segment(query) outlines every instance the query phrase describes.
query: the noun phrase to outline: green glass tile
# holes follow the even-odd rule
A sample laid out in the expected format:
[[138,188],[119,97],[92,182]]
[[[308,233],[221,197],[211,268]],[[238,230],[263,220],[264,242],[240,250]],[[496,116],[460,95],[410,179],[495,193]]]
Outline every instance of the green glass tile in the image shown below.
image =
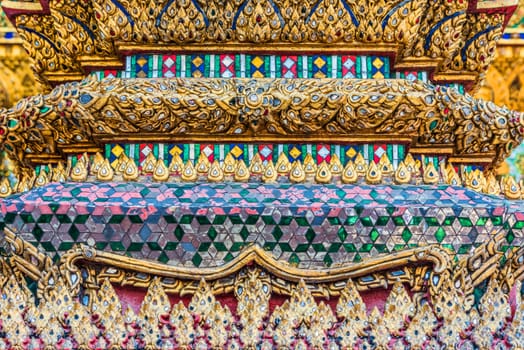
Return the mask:
[[475,225],[480,226],[484,226],[487,222],[490,219],[485,217],[480,217],[475,224]]
[[300,78],[304,78],[303,75],[303,63],[302,56],[297,56],[297,77]]
[[453,223],[455,219],[455,217],[449,216],[447,217],[446,217],[442,224],[444,226],[451,226]]
[[175,237],[180,241],[181,241],[183,236],[184,236],[184,232],[180,226],[177,226],[174,232]]
[[296,255],[298,254],[293,253],[288,260],[289,263],[293,265],[298,265],[300,262],[300,260],[298,256]]
[[409,229],[405,228],[402,233],[401,236],[403,240],[407,243],[409,242],[412,236],[411,231],[410,233]]
[[262,221],[267,225],[275,225],[276,223],[273,218],[274,217],[267,215],[267,216],[265,215],[260,216],[262,217]]
[[208,230],[207,234],[209,238],[213,241],[214,241],[217,236],[217,233],[214,227],[212,227]]
[[231,253],[227,253],[225,257],[224,256],[224,261],[227,262],[231,261],[231,259],[232,261],[234,257]]
[[148,247],[152,250],[158,251],[156,250],[162,250],[162,249],[158,243],[156,242],[147,242]]
[[194,265],[194,266],[199,267],[202,261],[202,259],[200,255],[201,254],[195,253],[192,259],[192,261]]
[[210,225],[211,223],[208,218],[207,216],[199,215],[200,216],[196,216],[196,218],[197,222],[201,225]]
[[340,219],[337,217],[328,217],[327,219],[330,224],[333,225],[340,225]]
[[235,252],[242,250],[242,249],[245,245],[245,243],[241,242],[234,242],[231,247],[230,250],[230,251]]
[[203,242],[199,245],[198,250],[200,252],[204,252],[208,251],[212,243],[210,242]]
[[363,226],[368,227],[372,227],[373,225],[372,219],[369,217],[361,217],[360,220]]
[[337,234],[341,242],[343,242],[345,241],[347,237],[347,233],[345,229],[342,227],[338,230]]
[[78,238],[80,233],[77,227],[74,224],[69,228],[68,233],[73,240],[76,241],[77,241]]
[[166,223],[171,224],[176,224],[177,222],[176,218],[174,216],[170,215],[164,215],[163,217]]
[[255,225],[257,222],[259,218],[259,216],[257,215],[249,215],[246,220],[245,223],[247,225]]
[[437,218],[433,217],[426,217],[425,220],[429,227],[430,226],[438,226],[439,224]]
[[129,219],[131,222],[132,223],[138,224],[143,223],[143,220],[141,219],[139,215],[128,215]]
[[405,245],[399,244],[395,244],[393,250],[394,251],[400,251],[404,249],[405,249]]
[[178,242],[167,242],[164,248],[165,251],[171,251],[176,250],[176,249],[178,246]]
[[493,225],[498,226],[503,224],[503,221],[502,216],[493,216],[492,215],[491,220],[493,224]]
[[423,218],[418,216],[414,216],[410,221],[409,225],[419,225],[422,221]]
[[370,233],[370,238],[374,243],[377,240],[380,235],[377,229],[373,228]]
[[377,220],[375,225],[378,226],[383,226],[387,225],[388,221],[389,221],[389,217],[387,216],[379,216]]
[[344,224],[347,225],[354,225],[357,221],[359,217],[357,216],[348,216]]
[[109,244],[111,248],[111,250],[116,251],[125,251],[125,247],[123,246],[122,242],[110,242]]
[[58,248],[58,251],[67,251],[73,248],[74,244],[74,242],[61,242]]
[[167,263],[169,261],[169,257],[167,256],[165,252],[162,252],[159,256],[157,260],[163,263]]
[[509,244],[511,244],[513,241],[515,237],[512,231],[509,231],[507,235],[506,234],[506,239]]
[[311,245],[315,251],[316,252],[325,252],[326,250],[326,249],[322,243],[316,243]]
[[316,234],[312,228],[309,228],[306,233],[305,236],[308,242],[311,244],[316,236]]
[[55,248],[52,243],[47,241],[48,242],[40,242],[41,247],[46,251],[49,252],[54,252],[56,251]]
[[299,226],[304,227],[309,226],[309,224],[306,218],[304,217],[297,217],[296,216],[295,221]]
[[244,226],[239,233],[243,240],[245,241],[248,237],[250,233],[249,232],[245,226]]
[[355,78],[359,78],[359,79],[363,78],[362,73],[362,67],[361,56],[357,56],[355,62]]
[[437,242],[441,243],[445,237],[446,235],[445,230],[441,227],[439,227],[435,233],[435,237],[437,241]]
[[300,253],[306,252],[308,249],[310,245],[311,244],[298,244],[295,250],[295,252]]
[[396,226],[404,226],[405,224],[403,217],[399,216],[393,216],[392,218],[393,222],[395,225]]
[[[39,223],[50,223],[52,219],[53,215],[51,214],[41,214],[37,221]],[[6,223],[12,223],[12,221],[10,222],[8,218],[8,215],[6,215],[5,218]]]
[[131,242],[127,249],[128,252],[141,251],[144,243],[138,242]]
[[111,150],[113,145],[111,144],[106,144],[105,147],[105,158],[108,158],[109,159],[111,154]]
[[212,224],[215,225],[223,225],[226,220],[227,216],[223,215],[216,215],[214,219],[213,220]]
[[125,217],[125,215],[113,215],[109,220],[108,224],[120,224],[123,220]]
[[96,242],[95,244],[95,248],[99,250],[101,250],[105,249],[108,244],[108,242]]
[[279,224],[280,225],[290,225],[293,219],[293,217],[291,216],[282,216],[280,221]]
[[360,247],[359,252],[370,252],[372,250],[373,246],[373,244],[369,243],[367,244],[363,244],[361,248]]
[[273,229],[272,236],[276,239],[274,240],[279,241],[283,235],[283,233],[279,226],[277,226]]
[[274,250],[274,247],[275,249],[277,243],[275,242],[266,242],[263,246],[263,247],[266,251],[270,251]]
[[159,157],[159,145],[160,144],[156,143],[154,144],[153,145],[153,151],[152,151],[154,156],[158,159]]
[[337,55],[337,68],[336,70],[337,74],[336,78],[342,78],[342,57],[339,55]]
[[[452,244],[443,244],[441,245],[444,249],[445,248],[451,251],[454,251],[454,248]],[[457,258],[456,255],[455,258]]]
[[36,241],[40,241],[42,236],[43,236],[44,232],[43,231],[39,226],[40,225],[35,225],[35,226],[32,231],[33,236],[38,240]]
[[465,217],[459,217],[458,219],[460,223],[463,227],[471,227],[472,225],[472,223],[470,219]]
[[362,256],[361,258],[360,254],[357,253],[357,255],[356,253],[353,259],[353,262],[358,262],[362,261]]
[[520,229],[524,228],[524,221],[517,221],[513,226],[514,229]]
[[193,215],[183,215],[180,219],[180,224],[191,224],[193,219]]
[[213,246],[218,250],[216,251],[223,252],[228,250],[224,243],[222,242],[213,242]]
[[457,253],[460,254],[467,254],[471,251],[472,245],[470,244],[464,244],[460,246]]
[[279,245],[279,246],[283,252],[292,252],[293,250],[289,244],[290,243],[285,242],[281,242],[277,244]]
[[346,252],[350,253],[357,252],[357,250],[354,244],[353,243],[349,243],[347,244],[343,244],[343,246]]
[[333,243],[329,246],[328,251],[330,253],[338,252],[340,249],[342,245],[342,243]]
[[33,217],[30,213],[22,213],[19,215],[23,222],[27,224],[28,223],[35,223],[35,221]]
[[326,254],[323,260],[324,264],[327,266],[331,266],[333,262],[333,261],[329,254]]
[[384,244],[375,244],[374,246],[378,253],[389,253],[389,251],[386,245]]

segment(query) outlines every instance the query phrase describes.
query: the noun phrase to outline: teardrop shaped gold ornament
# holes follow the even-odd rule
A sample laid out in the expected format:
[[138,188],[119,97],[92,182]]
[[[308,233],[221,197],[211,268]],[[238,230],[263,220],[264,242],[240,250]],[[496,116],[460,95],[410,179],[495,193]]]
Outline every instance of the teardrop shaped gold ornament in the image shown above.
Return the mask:
[[72,181],[79,182],[85,182],[87,179],[88,174],[84,161],[79,160],[72,169],[71,172],[70,177]]
[[242,160],[237,161],[237,164],[236,169],[234,175],[234,180],[240,182],[246,182],[248,181],[250,177],[250,173],[248,168],[244,161],[245,160],[240,159]]
[[158,159],[154,169],[153,176],[152,176],[154,181],[163,182],[167,181],[169,178],[169,170],[167,166],[165,164],[163,159]]
[[170,174],[174,174],[178,175],[182,173],[184,166],[183,161],[180,156],[179,153],[175,153],[173,156],[169,166],[169,170]]
[[306,174],[302,165],[300,161],[294,161],[292,165],[289,174],[289,178],[290,182],[295,183],[300,183],[304,182],[306,178]]
[[197,180],[198,176],[198,175],[191,161],[192,160],[188,160],[184,166],[181,175],[181,179],[186,182],[193,182]]
[[99,169],[96,176],[96,179],[100,181],[109,181],[113,180],[114,172],[108,160],[109,159],[105,159],[102,165]]
[[104,157],[98,152],[94,155],[90,169],[90,171],[92,175],[96,175],[103,164],[104,162]]
[[206,176],[208,175],[211,164],[208,158],[204,153],[200,153],[196,166],[196,171],[198,175],[202,176]]
[[520,199],[522,194],[521,193],[521,189],[519,185],[513,176],[508,176],[503,179],[503,191],[506,198],[514,200],[516,199]]
[[0,183],[0,198],[5,198],[9,196],[13,193],[9,180],[7,177],[4,177]]
[[129,159],[126,164],[126,167],[122,175],[124,180],[127,181],[135,181],[138,179],[139,175],[139,171],[138,167],[133,159]]
[[49,180],[46,171],[45,172],[43,165],[42,167],[41,165],[39,174],[37,177],[35,181],[35,186],[38,187],[44,186],[48,184],[49,182]]
[[142,173],[145,175],[152,175],[155,169],[155,166],[157,162],[157,160],[151,151],[146,157],[142,166]]
[[229,176],[233,175],[235,173],[237,166],[237,162],[231,152],[229,152],[226,156],[224,160],[223,169],[224,175]]
[[53,170],[53,174],[52,181],[55,182],[66,182],[67,180],[67,176],[63,162],[59,162]]
[[394,177],[394,182],[398,184],[409,184],[411,180],[411,173],[405,164],[404,161],[401,161],[395,172]]
[[356,157],[354,162],[356,171],[358,176],[365,176],[367,172],[367,164],[362,154],[359,152]]
[[387,154],[388,153],[383,153],[378,163],[378,167],[381,172],[383,176],[390,176],[394,174],[394,169],[392,164]]
[[124,173],[127,166],[127,161],[128,163],[129,159],[125,153],[123,151],[118,158],[115,168],[115,174],[119,175]]
[[483,190],[484,193],[492,195],[500,195],[501,189],[500,185],[496,179],[495,175],[491,172],[486,178],[486,182],[485,186]]
[[276,165],[276,169],[278,174],[282,176],[287,176],[291,168],[291,165],[287,156],[287,155],[282,152],[279,156]]
[[330,166],[329,168],[332,175],[333,176],[339,176],[341,175],[343,171],[343,167],[341,162],[337,154],[333,154],[331,157],[330,162]]
[[307,177],[315,175],[317,170],[317,166],[311,154],[309,153],[307,153],[305,157],[303,162],[303,166],[304,172],[305,172]]
[[268,183],[272,183],[277,181],[278,175],[274,166],[272,162],[268,162],[267,166],[266,166],[262,175],[262,178],[263,182]]
[[214,160],[209,169],[208,175],[207,178],[209,182],[220,182],[224,180],[224,174],[220,165],[218,161]]
[[332,178],[332,175],[328,165],[324,160],[318,167],[315,177],[315,182],[322,184],[326,184],[331,182]]
[[354,164],[352,160],[348,161],[343,171],[342,176],[342,182],[348,184],[353,184],[358,182],[358,175],[356,171]]
[[444,170],[444,174],[446,183],[453,186],[461,186],[462,184],[460,177],[451,163],[447,163]]
[[382,180],[382,174],[377,165],[377,164],[372,161],[369,164],[365,177],[365,179],[366,183],[371,184],[380,184]]
[[431,161],[425,166],[423,176],[423,181],[425,184],[429,184],[434,185],[439,183],[440,178],[438,172],[435,167],[433,163]]
[[467,172],[464,172],[464,184],[465,186],[478,192],[481,192],[485,185],[485,181],[484,177],[482,173],[479,169],[475,169],[475,170]]
[[250,173],[255,176],[259,176],[263,174],[264,170],[263,164],[260,155],[256,153],[251,160],[251,162],[249,168]]

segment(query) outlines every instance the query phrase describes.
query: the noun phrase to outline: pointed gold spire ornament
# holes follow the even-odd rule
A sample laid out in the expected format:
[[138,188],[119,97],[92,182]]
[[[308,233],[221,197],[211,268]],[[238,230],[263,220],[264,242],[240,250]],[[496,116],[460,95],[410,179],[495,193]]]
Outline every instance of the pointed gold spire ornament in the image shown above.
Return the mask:
[[336,154],[334,154],[331,156],[330,163],[330,171],[333,177],[334,176],[341,176],[341,175],[343,171],[343,167],[341,162],[339,158]]
[[115,174],[119,175],[124,173],[127,166],[127,161],[128,163],[129,159],[125,153],[126,152],[122,152],[118,158],[115,168]]
[[383,176],[390,176],[394,174],[394,169],[392,164],[387,154],[388,153],[383,153],[378,163],[378,167],[381,172]]
[[250,173],[248,168],[243,159],[239,160],[237,163],[236,169],[234,175],[234,180],[238,182],[246,182],[248,181],[250,177]]
[[349,160],[344,169],[343,168],[342,178],[342,182],[346,184],[353,184],[357,182],[358,180],[358,175],[355,168],[353,161]]
[[411,153],[409,153],[405,156],[404,161],[404,163],[407,168],[412,174],[416,172],[418,169],[416,165],[416,162]]
[[354,162],[356,171],[357,171],[358,176],[365,176],[367,171],[367,165],[365,160],[361,153],[359,152],[356,157]]
[[182,173],[184,166],[183,161],[180,156],[179,153],[175,153],[173,156],[169,166],[169,170],[170,174],[174,174],[178,175],[178,174]]
[[306,174],[302,166],[301,162],[297,160],[297,161],[293,162],[289,175],[289,178],[290,182],[295,183],[300,183],[304,182],[306,178]]
[[200,153],[199,157],[197,161],[195,169],[198,175],[201,176],[206,176],[208,175],[211,164],[208,158],[204,153]]
[[486,178],[486,182],[483,191],[484,193],[492,195],[500,195],[501,188],[494,174],[490,173]]
[[220,182],[224,180],[224,173],[218,161],[214,160],[209,169],[208,175],[207,177],[208,181],[213,182]]
[[181,175],[181,179],[186,182],[193,182],[197,180],[198,176],[198,175],[191,161],[192,160],[188,160],[184,166]]
[[401,161],[394,174],[394,182],[397,184],[409,184],[411,180],[411,176],[412,174],[411,172],[405,164],[404,161]]
[[291,165],[287,156],[284,152],[281,152],[278,158],[276,165],[276,170],[279,175],[283,176],[287,176],[290,171],[291,167]]
[[332,175],[328,165],[324,160],[318,167],[315,177],[315,182],[322,184],[326,184],[331,182],[332,178]]
[[4,177],[0,183],[0,198],[5,198],[9,196],[13,193],[9,180],[7,177]]
[[267,166],[266,166],[262,175],[262,178],[263,182],[268,183],[276,182],[278,175],[274,166],[272,162],[268,162]]
[[378,167],[376,163],[372,161],[370,161],[365,177],[365,179],[366,183],[371,184],[380,184],[382,180],[382,174]]
[[478,192],[481,192],[485,185],[485,180],[482,173],[479,169],[475,169],[475,170],[467,172],[468,171],[464,171],[464,184],[465,186]]
[[52,181],[55,182],[66,182],[67,180],[67,176],[63,162],[59,162],[55,168],[54,167]]
[[444,174],[446,183],[453,186],[461,186],[462,184],[460,177],[451,163],[447,163],[445,167]]
[[304,159],[303,164],[303,168],[306,175],[307,176],[313,176],[316,174],[317,168],[316,164],[311,154],[309,153],[307,153]]
[[152,175],[154,181],[163,182],[167,181],[169,177],[169,170],[167,166],[165,164],[163,159],[158,159],[155,165],[153,173],[153,177]]
[[96,175],[103,164],[104,162],[104,157],[98,152],[94,155],[93,159],[92,164],[90,168],[91,175]]
[[47,185],[49,183],[49,179],[46,172],[43,167],[41,165],[39,175],[36,177],[35,184],[36,187],[39,187]]
[[152,175],[154,171],[157,161],[154,155],[153,156],[153,152],[150,152],[146,157],[142,166],[142,173],[145,175]]
[[430,161],[425,167],[424,169],[423,178],[423,182],[426,184],[430,184],[434,185],[439,183],[439,179],[440,179],[438,172],[435,168],[434,164]]
[[226,156],[224,160],[223,169],[224,175],[228,176],[232,176],[235,172],[237,167],[237,162],[231,152],[229,152]]
[[81,157],[76,163],[74,167],[72,168],[70,176],[71,180],[77,182],[83,182],[87,181],[88,173],[86,166],[84,161],[81,160]]
[[33,174],[31,177],[28,175],[24,175],[20,182],[18,184],[16,190],[20,193],[29,191],[32,187],[34,180],[35,177],[33,172]]
[[255,176],[259,176],[263,174],[264,170],[263,164],[259,153],[256,153],[253,157],[250,164],[249,168],[249,172],[253,175]]
[[505,177],[502,181],[503,181],[503,191],[506,198],[511,199],[520,199],[522,195],[521,193],[521,189],[519,185],[513,176],[509,176]]
[[139,177],[139,171],[138,167],[133,159],[129,159],[126,164],[126,167],[122,175],[124,180],[127,181],[136,181]]
[[105,159],[102,165],[98,170],[96,177],[97,180],[102,181],[109,181],[113,180],[114,172],[108,160],[109,159]]

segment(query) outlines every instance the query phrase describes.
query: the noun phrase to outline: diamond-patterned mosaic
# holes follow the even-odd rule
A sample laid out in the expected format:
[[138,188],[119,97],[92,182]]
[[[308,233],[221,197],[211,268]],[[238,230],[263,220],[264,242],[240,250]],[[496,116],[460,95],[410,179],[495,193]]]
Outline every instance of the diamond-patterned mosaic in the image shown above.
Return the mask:
[[247,244],[257,244],[271,251],[280,259],[296,262],[305,267],[319,267],[339,262],[354,261],[381,253],[389,253],[409,247],[438,243],[461,254],[465,254],[501,229],[507,230],[507,245],[518,246],[524,244],[523,234],[524,222],[523,203],[496,198],[458,187],[399,186],[303,185],[277,184],[270,185],[230,183],[214,184],[53,183],[0,201],[0,229],[5,225],[17,231],[24,239],[56,257],[76,243],[92,241],[98,249],[120,252],[137,258],[146,258],[162,262],[201,266],[215,266],[234,258]]

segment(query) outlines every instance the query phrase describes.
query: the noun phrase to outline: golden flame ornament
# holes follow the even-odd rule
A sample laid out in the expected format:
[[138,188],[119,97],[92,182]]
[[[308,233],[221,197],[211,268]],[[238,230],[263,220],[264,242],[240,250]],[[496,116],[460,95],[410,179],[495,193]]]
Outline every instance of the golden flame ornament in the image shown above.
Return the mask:
[[387,154],[388,153],[383,153],[379,160],[378,165],[379,170],[380,170],[383,176],[390,176],[394,174],[394,169],[392,164]]
[[339,158],[336,154],[334,154],[331,156],[330,163],[330,168],[329,166],[330,171],[333,176],[339,176],[341,175],[343,171],[343,167],[341,162]]
[[316,174],[317,168],[316,164],[311,154],[309,153],[307,153],[304,159],[303,163],[303,167],[307,177],[308,176],[314,176]]
[[103,163],[99,169],[96,176],[96,179],[100,181],[109,181],[113,180],[114,172],[108,160],[109,159],[105,159]]
[[444,174],[446,183],[453,186],[461,186],[462,184],[460,177],[451,163],[447,163],[445,167]]
[[204,153],[200,153],[196,166],[196,171],[198,175],[202,176],[206,176],[209,172],[209,170],[211,166],[211,164],[208,158]]
[[84,182],[86,181],[88,176],[88,172],[84,161],[82,161],[79,159],[73,168],[72,168],[70,176],[71,180],[72,180],[76,182]]
[[104,162],[104,158],[98,151],[93,158],[92,164],[90,168],[91,175],[96,175],[103,164]]
[[234,180],[240,182],[246,182],[248,181],[250,177],[250,173],[248,168],[245,162],[241,159],[242,160],[237,161],[237,164],[236,169],[234,175]]
[[380,184],[382,180],[382,174],[377,165],[377,164],[372,161],[369,164],[365,177],[365,179],[366,183],[371,184]]
[[332,174],[326,161],[323,161],[319,166],[316,173],[315,178],[316,183],[325,184],[330,183],[332,179]]
[[155,169],[155,164],[156,166],[157,161],[155,157],[151,151],[146,157],[146,158],[142,166],[142,173],[145,175],[152,175]]
[[276,182],[278,175],[274,166],[272,162],[268,162],[268,163],[262,175],[262,178],[263,182],[268,183]]
[[361,153],[359,152],[356,157],[354,162],[356,171],[357,171],[358,176],[365,176],[367,171],[367,165],[365,160]]
[[433,163],[434,162],[430,162],[425,166],[423,176],[423,182],[426,184],[430,184],[434,185],[439,183],[439,179],[440,179],[438,172],[435,167]]
[[282,152],[279,156],[276,165],[276,170],[279,175],[283,176],[287,176],[290,171],[291,167],[291,165],[287,156],[287,155]]
[[184,166],[183,161],[180,156],[179,153],[175,153],[173,156],[169,166],[169,170],[170,174],[180,174],[183,170]]
[[42,166],[40,169],[40,170],[39,174],[36,179],[35,182],[35,186],[38,187],[44,186],[48,184],[49,183],[49,179],[46,172]]
[[513,176],[508,176],[503,179],[503,191],[506,198],[511,199],[520,199],[522,194],[521,193],[521,189],[519,185]]
[[411,176],[412,174],[411,172],[403,161],[401,161],[394,174],[394,182],[398,184],[409,184],[411,180]]
[[250,164],[249,171],[252,175],[259,176],[263,174],[264,170],[263,164],[260,156],[257,152],[252,159]]
[[198,176],[198,175],[191,161],[189,159],[184,166],[183,170],[181,174],[181,179],[186,182],[193,182],[197,180]]
[[126,164],[126,167],[122,175],[124,180],[127,181],[135,181],[138,179],[139,175],[139,170],[133,159],[129,159]]
[[343,171],[342,176],[342,182],[348,184],[352,184],[357,182],[358,180],[358,175],[354,164],[350,159],[346,165]]
[[226,156],[224,160],[223,171],[225,176],[230,176],[234,174],[236,170],[237,166],[237,162],[231,153],[230,151]]
[[300,183],[304,182],[306,178],[306,174],[302,165],[300,161],[294,161],[292,165],[289,174],[289,180],[293,183]]
[[209,169],[208,175],[207,177],[208,181],[213,182],[220,182],[224,180],[224,173],[218,161],[214,160]]
[[6,177],[4,177],[0,183],[0,197],[3,198],[10,196],[13,192],[8,178]]
[[163,182],[167,181],[169,177],[169,170],[168,168],[165,164],[163,159],[158,159],[155,165],[155,167],[153,172],[153,176],[152,176],[154,181]]

